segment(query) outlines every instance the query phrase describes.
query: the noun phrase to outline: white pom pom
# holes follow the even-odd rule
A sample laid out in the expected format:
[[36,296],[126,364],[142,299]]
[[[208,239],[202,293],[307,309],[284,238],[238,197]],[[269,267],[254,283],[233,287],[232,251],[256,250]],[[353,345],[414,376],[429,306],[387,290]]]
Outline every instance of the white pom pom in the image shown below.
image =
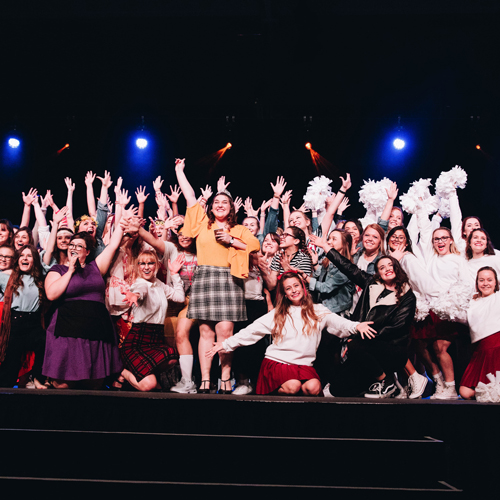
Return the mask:
[[400,196],[400,203],[403,210],[410,214],[415,214],[420,206],[423,206],[428,214],[436,213],[439,205],[439,201],[436,196],[431,196],[429,188],[431,185],[431,179],[419,179],[418,181],[414,181],[410,187],[407,193]]
[[490,382],[486,384],[482,382],[478,382],[475,391],[475,397],[478,402],[491,402],[496,403],[500,402],[500,384],[498,378],[498,372],[496,377],[491,373],[488,374],[487,377]]
[[449,218],[450,216],[450,204],[448,199],[444,198],[439,198],[440,203],[438,211],[440,216],[444,219]]
[[315,211],[319,211],[324,210],[326,199],[333,194],[330,185],[332,181],[324,176],[319,176],[310,181],[306,193],[303,198],[306,208]]
[[371,180],[365,181],[359,192],[359,200],[364,206],[367,212],[372,212],[376,214],[375,222],[377,222],[378,217],[384,209],[388,199],[387,191],[393,182],[389,179],[385,178],[379,181],[375,181]]
[[431,302],[431,308],[441,319],[445,320],[465,322],[467,317],[467,312],[472,294],[473,290],[470,284],[463,281],[457,281],[446,290],[440,293],[438,297]]
[[436,181],[436,192],[438,196],[444,198],[448,199],[456,190],[456,188],[465,188],[467,181],[467,174],[464,169],[457,165],[452,169],[450,171],[442,172]]
[[416,307],[415,315],[414,317],[415,321],[422,321],[429,315],[430,307],[430,303],[426,300],[424,296],[415,290],[413,290],[417,300]]

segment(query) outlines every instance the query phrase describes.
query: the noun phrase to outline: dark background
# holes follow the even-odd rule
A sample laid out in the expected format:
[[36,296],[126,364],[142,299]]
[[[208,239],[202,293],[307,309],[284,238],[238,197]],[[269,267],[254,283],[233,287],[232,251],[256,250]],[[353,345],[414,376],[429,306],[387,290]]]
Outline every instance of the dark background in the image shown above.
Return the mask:
[[[268,182],[283,174],[294,191],[293,205],[299,206],[308,183],[318,172],[335,180],[333,187],[338,188],[338,176],[350,171],[353,179],[349,216],[365,215],[356,195],[363,179],[388,177],[398,182],[401,195],[412,181],[422,177],[436,178],[440,172],[460,164],[469,174],[467,189],[459,193],[463,215],[480,215],[498,247],[500,240],[498,221],[500,73],[498,61],[500,42],[500,7],[498,1],[302,1],[118,0],[47,2],[17,0],[10,5],[0,4],[0,53],[3,71],[0,79],[1,215],[19,223],[22,210],[21,192],[35,186],[41,194],[51,188],[60,207],[65,204],[66,190],[63,178],[69,175],[76,183],[74,216],[86,212],[84,176],[89,168],[100,175],[108,168],[114,180],[121,174],[129,191],[144,183],[151,194],[153,178],[162,174],[166,185],[175,183],[174,158],[186,157],[188,177],[196,188],[225,174],[233,194],[253,197],[255,206],[272,195]],[[304,145],[307,140],[332,166],[317,171]],[[134,144],[143,115],[150,146],[141,152]],[[400,115],[407,147],[398,153],[392,146]],[[207,158],[229,141],[234,145],[215,167]],[[14,126],[23,143],[17,151],[4,146]],[[153,214],[154,200],[148,199],[148,216]],[[57,156],[56,151],[69,142],[71,147]],[[312,117],[311,126],[305,127],[304,117]],[[101,185],[98,180],[93,187],[97,196]]]

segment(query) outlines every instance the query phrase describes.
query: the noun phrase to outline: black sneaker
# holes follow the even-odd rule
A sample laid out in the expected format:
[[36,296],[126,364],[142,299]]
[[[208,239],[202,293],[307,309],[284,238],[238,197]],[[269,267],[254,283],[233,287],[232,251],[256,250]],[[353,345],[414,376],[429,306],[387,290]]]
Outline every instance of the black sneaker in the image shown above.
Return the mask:
[[389,398],[394,396],[392,395],[396,392],[397,388],[394,382],[387,377],[382,380],[376,382],[371,385],[369,389],[364,395],[364,397],[371,398]]

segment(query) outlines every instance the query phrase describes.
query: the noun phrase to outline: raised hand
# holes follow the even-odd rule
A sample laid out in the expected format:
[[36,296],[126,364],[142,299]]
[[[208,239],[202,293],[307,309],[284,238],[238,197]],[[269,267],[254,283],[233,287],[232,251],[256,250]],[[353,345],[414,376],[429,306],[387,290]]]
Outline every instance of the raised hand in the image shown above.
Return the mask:
[[226,190],[230,183],[231,182],[226,183],[225,180],[225,176],[221,176],[218,181],[217,184],[217,194]]
[[169,196],[168,194],[166,195],[172,204],[177,203],[181,192],[180,188],[176,185],[175,186],[173,189],[171,185],[170,187],[171,193]]
[[305,203],[303,203],[299,208],[293,207],[293,210],[296,211],[300,211],[304,213],[308,212],[311,210],[305,206]]
[[35,200],[37,196],[37,190],[34,188],[30,188],[30,189],[27,195],[23,192],[22,193],[23,201],[25,205],[30,206],[32,205]]
[[135,194],[136,194],[137,201],[139,204],[144,203],[149,195],[149,193],[145,195],[145,191],[146,187],[144,186],[139,186],[137,189]]
[[206,189],[200,188],[202,194],[202,198],[207,202],[212,195],[212,187],[207,184],[205,188]]
[[94,173],[92,171],[88,171],[86,174],[85,179],[85,183],[87,187],[92,186],[94,181],[96,177],[96,174],[92,174]]
[[118,205],[122,205],[125,209],[125,207],[131,200],[131,196],[128,196],[128,190],[120,190],[116,197],[116,204]]
[[338,215],[342,215],[345,210],[350,206],[348,197],[344,197],[339,205],[338,209],[337,210]]
[[63,206],[59,211],[53,213],[53,222],[58,225],[65,217],[69,215],[69,210],[67,206]]
[[67,177],[63,180],[65,180],[65,183],[69,192],[73,192],[75,189],[75,185],[76,184],[72,183],[72,179],[68,177]]
[[291,190],[289,190],[284,193],[281,198],[281,204],[284,205],[289,205],[290,203],[293,191]]
[[104,177],[101,177],[97,176],[97,177],[102,183],[103,187],[108,188],[112,185],[113,181],[111,180],[111,176],[109,172],[105,170]]
[[185,167],[185,161],[184,157],[183,159],[176,158],[175,161],[175,170],[178,171],[183,171]]
[[242,198],[238,196],[234,201],[235,211],[235,213],[238,213],[243,204],[243,202]]
[[168,267],[172,275],[178,274],[178,273],[182,267],[185,262],[185,255],[186,254],[182,253],[177,256],[177,257],[172,263],[170,259],[168,259]]
[[272,199],[268,200],[264,200],[261,205],[260,209],[261,213],[261,217],[263,213],[264,215],[266,211],[270,206],[272,202]]
[[278,176],[276,182],[276,184],[270,183],[275,196],[279,198],[282,195],[287,184],[282,176]]
[[260,208],[256,210],[253,209],[252,200],[250,197],[247,197],[244,203],[244,210],[247,216],[257,217],[259,212]]
[[47,190],[45,197],[42,200],[41,208],[44,209],[48,208],[48,206],[53,206],[54,202],[53,201],[53,197],[50,190]]
[[121,177],[120,176],[117,180],[117,182],[115,188],[114,187],[115,196],[119,196],[118,195],[121,190],[122,185],[123,181],[123,178]]
[[342,186],[341,188],[345,193],[352,185],[351,179],[349,173],[346,173],[346,178],[344,179],[341,175],[340,178],[342,182]]
[[395,200],[398,194],[398,190],[396,182],[392,182],[388,189],[386,189],[387,194],[389,199],[391,200]]

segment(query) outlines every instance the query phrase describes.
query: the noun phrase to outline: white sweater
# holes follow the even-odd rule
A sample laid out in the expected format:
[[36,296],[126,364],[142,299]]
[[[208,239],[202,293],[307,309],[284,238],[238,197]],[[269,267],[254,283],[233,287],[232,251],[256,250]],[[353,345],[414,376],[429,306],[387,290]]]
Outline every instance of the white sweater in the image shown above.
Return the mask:
[[[357,332],[356,328],[359,323],[348,320],[333,313],[321,304],[315,304],[314,309],[320,320],[315,326],[311,334],[307,335],[303,333],[304,325],[301,315],[301,308],[297,306],[291,306],[283,329],[283,337],[278,343],[273,342],[267,349],[264,357],[280,363],[309,366],[316,360],[316,352],[321,339],[321,333],[324,328],[330,333],[342,338],[348,337]],[[273,329],[275,309],[255,321],[250,325],[224,341],[222,345],[225,350],[230,352],[239,347],[254,344],[266,335],[270,335]]]
[[467,318],[470,330],[471,342],[474,343],[500,331],[500,293],[496,292],[489,296],[471,300],[467,314]]

